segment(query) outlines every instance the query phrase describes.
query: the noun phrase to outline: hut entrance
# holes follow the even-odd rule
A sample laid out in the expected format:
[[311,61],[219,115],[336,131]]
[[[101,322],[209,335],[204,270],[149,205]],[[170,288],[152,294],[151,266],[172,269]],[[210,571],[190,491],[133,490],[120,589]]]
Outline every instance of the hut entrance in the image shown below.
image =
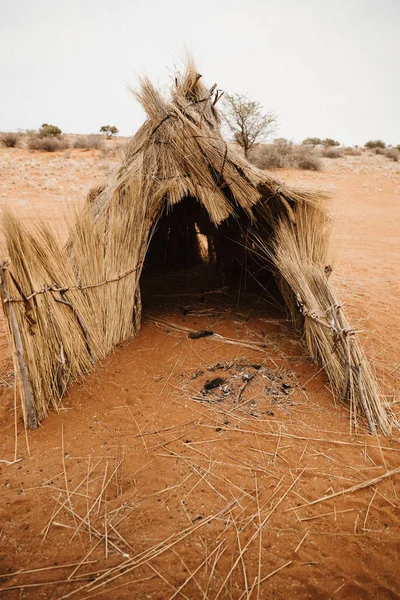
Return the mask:
[[[256,233],[255,225],[243,211],[236,216],[230,217],[217,227],[211,221],[207,211],[195,198],[187,197],[177,204],[163,210],[152,232],[144,266],[141,282],[144,304],[152,304],[155,297],[166,296],[173,290],[174,294],[216,289],[228,288],[239,302],[244,293],[262,297],[280,309],[284,304],[270,266],[263,258],[258,257],[256,244],[254,240]],[[265,227],[262,233],[265,239]]]

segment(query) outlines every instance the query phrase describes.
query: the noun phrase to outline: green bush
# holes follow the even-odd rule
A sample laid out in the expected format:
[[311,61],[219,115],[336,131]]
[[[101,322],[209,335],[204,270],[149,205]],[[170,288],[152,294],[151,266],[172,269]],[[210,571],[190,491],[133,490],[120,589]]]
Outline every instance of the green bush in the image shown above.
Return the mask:
[[312,145],[310,146],[322,145],[322,141],[320,138],[316,137],[310,137],[303,140],[302,144],[305,145]]
[[341,143],[331,138],[324,138],[326,139],[322,140],[322,145],[325,147],[333,147],[341,145],[339,144]]
[[120,132],[119,131],[116,126],[105,125],[100,128],[100,133],[104,133],[108,139],[112,138],[113,136],[118,134]]
[[4,133],[0,133],[0,145],[6,147],[13,148],[18,147],[22,139],[23,135],[22,133],[18,132],[2,132]]
[[379,139],[377,140],[371,140],[367,142],[366,142],[364,146],[369,149],[374,149],[378,148],[385,149],[386,147],[386,143]]
[[44,123],[39,130],[38,134],[40,138],[51,137],[59,138],[62,134],[62,130],[58,127],[50,124]]

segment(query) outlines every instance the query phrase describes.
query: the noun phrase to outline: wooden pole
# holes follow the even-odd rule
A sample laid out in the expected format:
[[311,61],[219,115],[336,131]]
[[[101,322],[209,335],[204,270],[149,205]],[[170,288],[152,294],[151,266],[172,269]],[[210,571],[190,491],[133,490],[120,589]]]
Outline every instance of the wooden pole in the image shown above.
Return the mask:
[[4,265],[0,265],[0,272],[1,277],[0,286],[1,294],[5,313],[8,319],[15,346],[15,352],[20,372],[23,390],[23,400],[25,409],[26,421],[26,425],[31,429],[38,429],[38,422],[34,407],[34,399],[27,366],[25,361],[21,336],[16,316],[12,304],[7,302],[8,298],[8,294],[5,279],[5,272]]

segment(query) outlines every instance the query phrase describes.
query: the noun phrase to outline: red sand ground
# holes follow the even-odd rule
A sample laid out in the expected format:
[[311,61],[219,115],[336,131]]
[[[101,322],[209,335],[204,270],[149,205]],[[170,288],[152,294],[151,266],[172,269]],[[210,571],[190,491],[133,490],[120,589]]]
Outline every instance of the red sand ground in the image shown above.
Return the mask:
[[[29,433],[29,455],[22,426],[18,420],[16,464],[0,463],[0,590],[6,599],[116,598],[191,599],[244,598],[367,598],[383,600],[400,597],[399,557],[400,539],[398,510],[400,474],[309,506],[311,502],[371,480],[399,467],[400,443],[397,429],[392,438],[370,437],[362,427],[350,436],[347,408],[331,396],[324,375],[312,363],[282,314],[254,303],[254,297],[245,297],[239,305],[234,294],[203,294],[194,273],[185,281],[187,296],[179,296],[175,281],[147,292],[142,330],[135,340],[124,344],[91,375],[71,387],[59,414],[51,414],[38,431]],[[385,158],[368,155],[325,162],[324,172],[280,171],[277,176],[289,183],[326,188],[333,193],[336,281],[354,323],[362,329],[369,357],[374,359],[390,408],[396,411],[398,392],[400,312],[398,308],[398,283],[400,166]],[[63,231],[60,217],[90,186],[101,180],[113,157],[91,152],[49,155],[5,150],[0,152],[0,198],[31,220],[32,209]],[[0,406],[1,425],[0,460],[14,460],[14,420],[12,380],[3,329],[0,353],[4,367]],[[208,329],[247,344],[242,346],[210,338],[194,339],[159,319],[187,328]],[[200,394],[206,380],[222,377],[230,394]],[[31,572],[12,575],[17,569]]]

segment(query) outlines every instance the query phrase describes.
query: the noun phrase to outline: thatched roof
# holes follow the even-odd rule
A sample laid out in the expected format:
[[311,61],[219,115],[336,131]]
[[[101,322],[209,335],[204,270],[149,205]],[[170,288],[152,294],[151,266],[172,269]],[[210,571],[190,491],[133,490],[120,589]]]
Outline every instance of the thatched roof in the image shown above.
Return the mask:
[[221,121],[216,105],[222,94],[214,86],[208,90],[193,63],[189,61],[184,75],[177,75],[171,89],[170,99],[164,98],[159,90],[146,78],[140,80],[140,89],[135,94],[147,115],[147,120],[130,141],[123,161],[96,200],[95,205],[98,215],[108,207],[117,193],[120,202],[134,190],[140,189],[140,201],[147,205],[151,217],[157,215],[163,206],[172,207],[186,197],[195,197],[206,209],[212,222],[217,226],[230,216],[235,216],[240,207],[252,218],[254,206],[262,199],[276,198],[288,209],[290,203],[318,201],[325,196],[318,192],[304,192],[282,186],[281,182],[253,166],[231,147],[227,143],[221,134]]
[[361,348],[347,323],[329,282],[329,222],[321,193],[290,189],[250,164],[226,143],[221,134],[217,103],[221,93],[204,85],[193,64],[189,63],[184,76],[176,75],[168,100],[146,79],[142,79],[140,89],[136,94],[147,114],[147,120],[131,140],[121,164],[98,191],[89,195],[70,231],[68,244],[63,248],[43,224],[35,234],[26,231],[19,220],[7,213],[2,218],[9,260],[1,268],[4,307],[15,349],[16,368],[20,375],[24,412],[27,424],[34,429],[52,405],[56,408],[69,383],[93,369],[96,361],[111,351],[115,345],[137,334],[141,319],[140,278],[149,243],[158,221],[180,203],[191,202],[206,212],[210,236],[236,222],[250,234],[237,241],[249,252],[255,254],[272,268],[288,309],[305,335],[311,354],[323,364],[336,392],[350,402],[352,413],[363,412],[372,432],[377,424],[386,434],[389,430],[388,419],[380,403],[376,384]]

